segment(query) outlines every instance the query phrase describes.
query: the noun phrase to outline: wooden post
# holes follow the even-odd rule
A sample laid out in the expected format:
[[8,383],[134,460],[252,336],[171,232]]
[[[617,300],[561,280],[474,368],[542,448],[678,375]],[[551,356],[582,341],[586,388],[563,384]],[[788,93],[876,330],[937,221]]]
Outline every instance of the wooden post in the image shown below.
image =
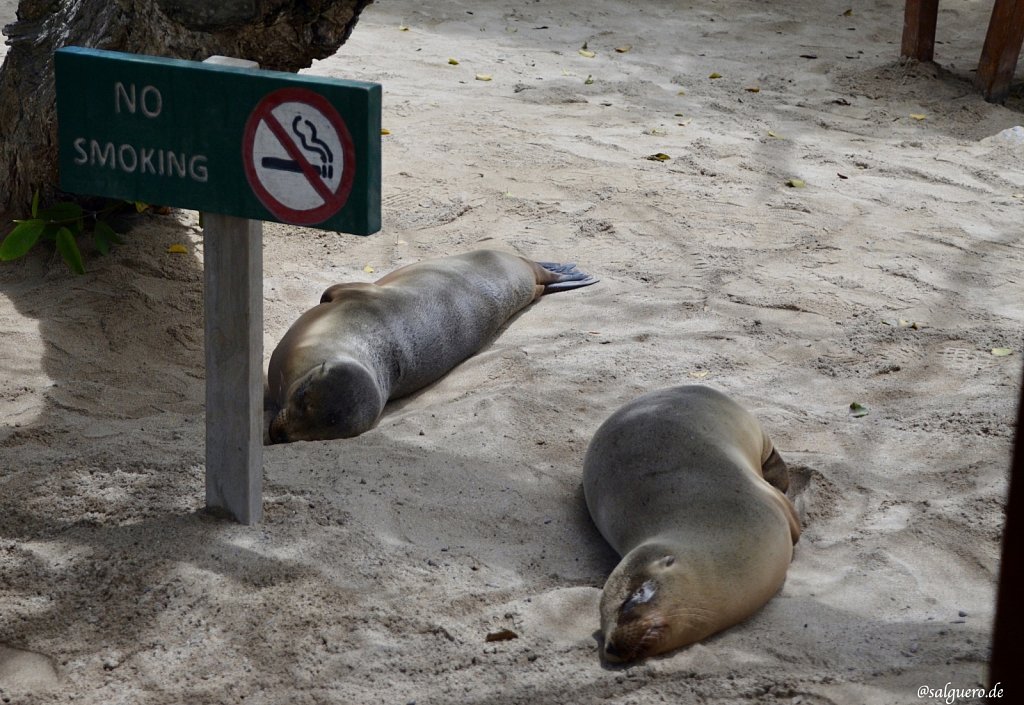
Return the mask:
[[[206,400],[206,506],[225,510],[244,525],[258,523],[262,516],[262,416],[263,412],[262,353],[263,321],[262,222],[214,213],[203,213]],[[258,69],[258,63],[224,57],[210,57],[207,62]]]
[[1021,560],[1024,547],[1024,387],[1019,398],[1014,450],[1012,454],[1002,547],[989,677],[990,689],[998,684],[1004,690],[1005,698],[988,698],[989,703],[1018,702],[1023,690],[1020,664],[1020,639],[1024,626],[1024,608],[1021,601],[1024,590],[1024,565]]
[[975,84],[982,92],[988,102],[1003,102],[1007,97],[1024,38],[1024,0],[996,0],[993,9],[975,80]]
[[904,25],[902,38],[901,55],[910,57],[920,61],[933,61],[938,7],[938,0],[906,0]]
[[204,276],[206,399],[206,503],[209,508],[223,508],[242,524],[258,523],[262,512],[262,415],[263,411],[262,358],[262,222],[204,212]]

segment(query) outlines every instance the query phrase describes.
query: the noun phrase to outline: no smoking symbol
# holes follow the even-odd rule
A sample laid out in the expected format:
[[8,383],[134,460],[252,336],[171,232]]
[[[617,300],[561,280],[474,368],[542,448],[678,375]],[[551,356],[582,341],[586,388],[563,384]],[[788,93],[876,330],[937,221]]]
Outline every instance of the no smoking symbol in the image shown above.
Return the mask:
[[352,187],[356,168],[353,142],[345,123],[332,105],[318,93],[302,88],[286,88],[272,92],[263,98],[249,116],[243,138],[243,161],[248,182],[263,205],[281,222],[303,225],[320,223],[334,215],[345,205]]

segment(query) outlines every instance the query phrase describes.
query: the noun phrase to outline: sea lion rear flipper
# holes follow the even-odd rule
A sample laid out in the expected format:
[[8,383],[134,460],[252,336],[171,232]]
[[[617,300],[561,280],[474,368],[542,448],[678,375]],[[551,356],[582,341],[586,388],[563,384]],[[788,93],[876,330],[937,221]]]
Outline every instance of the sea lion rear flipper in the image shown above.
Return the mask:
[[537,262],[541,270],[538,276],[538,284],[544,285],[544,293],[566,290],[582,287],[597,283],[599,279],[580,270],[572,263]]
[[329,303],[342,297],[347,292],[358,289],[366,289],[374,287],[377,283],[355,282],[347,282],[333,285],[324,291],[321,298],[320,303]]

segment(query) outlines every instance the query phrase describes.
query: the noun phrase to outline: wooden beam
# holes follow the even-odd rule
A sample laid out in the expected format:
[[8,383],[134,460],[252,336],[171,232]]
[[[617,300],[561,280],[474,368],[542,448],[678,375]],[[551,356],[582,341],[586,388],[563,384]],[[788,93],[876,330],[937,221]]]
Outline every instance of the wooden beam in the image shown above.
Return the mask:
[[[225,510],[242,524],[255,524],[262,519],[263,401],[262,361],[263,329],[262,222],[213,213],[203,213],[206,400],[206,507]],[[206,62],[258,69],[257,62],[214,56]]]
[[986,100],[993,102],[1002,102],[1007,98],[1024,38],[1024,0],[996,0],[982,52],[975,80],[975,84],[981,91]]
[[901,49],[901,55],[913,58],[919,61],[933,61],[938,7],[938,0],[906,0],[904,24]]

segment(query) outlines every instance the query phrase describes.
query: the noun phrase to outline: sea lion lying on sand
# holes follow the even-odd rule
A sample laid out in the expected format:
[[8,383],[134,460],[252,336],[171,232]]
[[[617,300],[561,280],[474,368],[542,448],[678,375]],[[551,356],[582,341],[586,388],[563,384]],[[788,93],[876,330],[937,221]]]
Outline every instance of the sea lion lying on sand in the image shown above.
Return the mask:
[[569,264],[540,263],[498,250],[481,250],[404,266],[372,283],[335,284],[324,292],[320,304],[306,312],[292,325],[274,351],[269,364],[266,407],[272,416],[268,434],[271,442],[344,438],[362,434],[376,424],[387,401],[410,394],[437,380],[488,342],[510,317],[547,292],[582,287],[598,281]]
[[681,386],[647,393],[619,409],[599,427],[587,449],[582,481],[588,510],[601,534],[623,558],[607,579],[601,598],[602,654],[607,661],[630,661],[669,651],[702,639],[748,618],[781,589],[801,529],[794,506],[784,494],[789,481],[787,468],[756,419],[728,396],[705,386]]

